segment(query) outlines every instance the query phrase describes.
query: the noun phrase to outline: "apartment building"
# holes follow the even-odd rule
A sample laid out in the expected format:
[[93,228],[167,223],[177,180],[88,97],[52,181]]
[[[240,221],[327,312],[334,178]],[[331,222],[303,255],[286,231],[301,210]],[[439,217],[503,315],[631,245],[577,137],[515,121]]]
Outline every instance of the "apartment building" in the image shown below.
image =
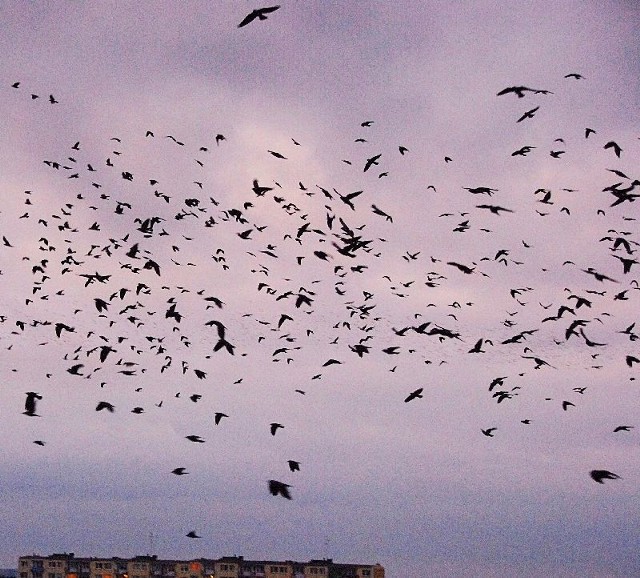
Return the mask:
[[90,558],[76,557],[72,552],[47,556],[32,555],[19,557],[17,578],[385,578],[384,568],[379,564],[352,564],[336,563],[331,558],[306,561],[246,560],[241,556],[224,557],[215,559],[173,560],[159,559],[155,556],[137,556],[133,558]]

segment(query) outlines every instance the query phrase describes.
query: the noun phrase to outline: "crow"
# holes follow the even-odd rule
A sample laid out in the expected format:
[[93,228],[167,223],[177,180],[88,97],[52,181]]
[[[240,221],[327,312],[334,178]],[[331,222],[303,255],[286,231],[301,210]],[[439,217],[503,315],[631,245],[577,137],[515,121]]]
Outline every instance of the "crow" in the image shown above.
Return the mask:
[[254,21],[255,19],[262,20],[267,20],[267,15],[279,9],[281,7],[278,5],[274,6],[256,9],[251,12],[238,24],[238,28],[243,27]]
[[423,388],[421,387],[412,392],[405,398],[404,402],[407,403],[417,398],[422,398]]
[[289,491],[290,485],[279,481],[273,480],[269,480],[268,483],[269,491],[274,497],[279,495],[285,498],[290,500],[292,499]]
[[619,475],[606,470],[590,470],[590,477],[595,481],[600,484],[604,484],[603,479],[609,479],[611,480],[616,479],[622,479]]

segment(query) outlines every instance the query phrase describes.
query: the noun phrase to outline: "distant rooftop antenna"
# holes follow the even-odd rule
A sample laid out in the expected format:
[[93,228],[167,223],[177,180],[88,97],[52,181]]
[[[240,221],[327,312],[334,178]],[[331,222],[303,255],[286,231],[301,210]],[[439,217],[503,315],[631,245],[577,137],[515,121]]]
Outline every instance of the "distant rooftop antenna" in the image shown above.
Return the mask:
[[150,532],[149,535],[149,540],[150,548],[149,555],[153,555],[154,549],[154,536],[153,532]]

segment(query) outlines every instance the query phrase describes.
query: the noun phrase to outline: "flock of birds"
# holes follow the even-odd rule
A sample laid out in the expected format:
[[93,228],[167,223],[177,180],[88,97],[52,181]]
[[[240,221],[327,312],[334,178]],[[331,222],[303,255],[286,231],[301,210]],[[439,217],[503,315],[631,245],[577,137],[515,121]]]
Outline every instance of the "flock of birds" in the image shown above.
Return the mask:
[[[18,297],[4,303],[0,326],[5,357],[32,344],[63,346],[63,375],[95,384],[95,412],[116,413],[122,409],[108,399],[113,384],[130,384],[145,402],[128,410],[135,414],[162,410],[167,401],[154,399],[152,380],[167,376],[197,383],[214,375],[221,358],[247,357],[246,363],[280,363],[283,368],[299,362],[304,350],[329,348],[336,353],[316,364],[307,358],[308,382],[289,393],[302,396],[333,367],[377,353],[390,362],[387,368],[391,377],[404,360],[419,358],[422,366],[465,362],[465,356],[506,355],[505,369],[529,362],[534,370],[556,368],[540,351],[569,346],[585,348],[595,371],[607,344],[594,336],[605,323],[627,342],[628,354],[609,362],[632,372],[640,360],[633,349],[640,335],[633,320],[613,317],[606,308],[636,301],[640,285],[633,276],[639,242],[633,230],[610,227],[610,218],[635,228],[636,218],[624,213],[640,195],[640,181],[619,168],[606,169],[616,180],[604,188],[597,214],[606,228],[597,240],[615,272],[568,261],[562,265],[582,273],[582,287],[561,292],[551,303],[537,302],[535,286],[507,287],[501,279],[504,272],[526,268],[534,248],[526,239],[462,263],[455,246],[461,234],[493,234],[485,216],[502,221],[517,210],[494,201],[499,189],[486,184],[465,184],[454,194],[466,197],[466,211],[428,216],[446,225],[450,236],[439,247],[449,255],[427,256],[427,246],[415,246],[398,253],[387,240],[395,234],[393,211],[367,192],[391,174],[385,160],[403,161],[415,153],[401,144],[392,149],[373,143],[375,120],[360,122],[352,158],[336,161],[364,183],[358,191],[341,192],[332,184],[266,180],[257,175],[239,192],[219,194],[206,181],[213,153],[223,155],[225,147],[233,147],[233,137],[217,133],[209,143],[193,143],[149,129],[142,135],[109,138],[110,154],[100,155],[71,137],[55,158],[42,158],[56,194],[25,189],[21,208],[15,215],[2,210],[1,280],[31,278]],[[491,336],[481,335],[464,319],[475,303],[449,299],[469,278],[493,287],[511,302],[513,311],[497,311]],[[194,176],[184,175],[183,193],[163,184],[149,168],[132,169],[140,142],[150,151],[168,149],[192,163]],[[537,187],[532,183],[530,219],[579,212],[562,192]],[[497,405],[515,401],[523,386],[509,386],[513,368],[485,385]],[[583,137],[619,162],[625,149],[615,141],[597,142],[598,129],[586,128]],[[27,391],[23,414],[34,419],[46,412],[46,397],[37,391]],[[288,150],[265,149],[263,158],[286,164],[304,144],[292,138]],[[421,304],[408,324],[393,317],[394,308],[415,297]],[[514,95],[519,99],[553,93],[520,85],[498,91],[499,97]],[[291,484],[269,478],[268,492],[291,500]],[[422,385],[399,396],[400,403],[422,403],[427,385]],[[558,136],[549,154],[559,162],[569,151],[569,140]],[[252,11],[238,26],[264,19],[279,6]],[[605,469],[593,469],[589,475],[598,484],[621,476]],[[210,418],[218,428],[236,416],[217,410]],[[540,148],[527,143],[504,158],[525,156]],[[523,112],[516,122],[535,122],[539,104]],[[273,420],[264,433],[277,437],[286,424]],[[16,99],[25,94],[20,81],[6,87]],[[61,375],[59,366],[44,367],[44,380]],[[539,320],[535,326],[520,325],[525,310]],[[207,442],[198,432],[183,436],[193,445]],[[301,471],[300,460],[283,459],[291,473]],[[381,262],[395,272],[371,278]],[[495,437],[498,427],[480,427],[479,435]],[[443,195],[441,188],[430,184],[424,195]],[[615,424],[613,432],[631,432],[633,425]],[[208,393],[192,393],[188,400],[197,404]],[[180,465],[170,473],[178,477],[190,473]],[[561,410],[570,411],[577,404],[565,398]],[[584,396],[588,387],[576,384],[572,392]],[[582,75],[571,73],[566,81],[582,80]],[[51,95],[49,103],[64,106]],[[200,538],[194,530],[187,537]]]

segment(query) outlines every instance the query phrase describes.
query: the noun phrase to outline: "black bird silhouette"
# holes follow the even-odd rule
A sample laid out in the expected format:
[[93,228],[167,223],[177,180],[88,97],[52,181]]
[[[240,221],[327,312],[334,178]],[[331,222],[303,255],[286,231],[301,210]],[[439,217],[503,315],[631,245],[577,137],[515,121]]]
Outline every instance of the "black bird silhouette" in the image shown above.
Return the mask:
[[368,158],[366,161],[363,172],[366,172],[371,166],[380,164],[378,162],[379,158],[380,160],[381,154],[377,154],[372,157]]
[[614,279],[604,274],[598,272],[592,267],[590,267],[586,269],[581,270],[584,272],[593,275],[598,281],[602,282],[606,280],[614,282],[619,282]]
[[488,210],[492,213],[498,215],[499,215],[501,211],[504,212],[509,212],[513,213],[514,211],[510,209],[495,205],[491,205],[483,204],[482,205],[478,205],[475,207]]
[[491,427],[486,429],[481,429],[482,432],[485,436],[489,437],[493,437],[493,431],[497,430],[497,428],[495,427]]
[[35,392],[27,392],[26,395],[25,405],[25,409],[24,414],[31,417],[38,417],[38,414],[36,414],[36,406],[37,400],[41,400],[42,396]]
[[475,344],[468,352],[469,353],[485,353],[485,352],[482,348],[484,342],[488,343],[492,345],[494,344],[490,341],[492,340],[487,340],[483,338],[480,338]]
[[391,216],[380,209],[374,204],[372,204],[371,207],[373,212],[376,214],[384,217],[386,221],[390,222],[394,222]]
[[521,122],[526,119],[531,118],[532,118],[540,107],[541,106],[536,106],[536,107],[527,111],[516,121],[517,123]]
[[190,472],[187,472],[185,467],[177,467],[179,468],[175,468],[171,473],[179,476],[186,475]]
[[535,364],[535,369],[538,369],[543,366],[554,367],[549,364],[549,363],[542,359],[538,357],[532,356],[526,356],[522,355],[521,357],[526,359],[530,359],[534,361],[536,365]]
[[518,98],[522,98],[525,96],[525,92],[535,92],[535,90],[525,86],[511,86],[513,87],[508,87],[498,92],[496,96],[505,95],[511,93],[517,94]]
[[423,392],[423,388],[421,387],[412,392],[405,398],[404,402],[407,403],[417,398],[421,398],[423,397],[422,392]]
[[253,187],[252,189],[256,196],[264,196],[267,191],[273,190],[273,187],[270,187],[260,186],[257,179],[253,179]]
[[247,25],[256,19],[263,20],[267,20],[267,15],[279,9],[281,7],[278,5],[274,6],[256,9],[251,12],[238,24],[238,28],[243,27]]
[[533,146],[527,145],[528,146],[524,146],[517,150],[512,153],[511,152],[511,156],[526,156],[533,149],[537,147]]
[[215,425],[218,425],[223,417],[228,417],[228,415],[224,413],[220,412],[216,412],[214,416],[214,419]]
[[82,364],[76,364],[71,367],[67,369],[67,372],[73,375],[84,375],[80,373],[80,369],[84,367],[84,365]]
[[271,435],[275,436],[276,433],[279,428],[284,428],[284,426],[283,425],[276,422],[272,422],[270,425],[270,429]]
[[186,537],[191,538],[201,538],[201,536],[197,535],[198,534],[194,531],[190,531],[190,532],[186,534]]
[[619,158],[623,149],[615,142],[614,141],[610,141],[605,144],[603,148],[606,149],[612,148],[616,156]]
[[472,274],[475,269],[476,268],[469,267],[465,265],[455,262],[447,262],[447,264],[455,267],[462,272],[466,274]]
[[620,425],[622,426],[618,426],[613,430],[615,434],[615,432],[624,431],[628,432],[629,431],[634,427],[632,426]]
[[626,360],[626,364],[630,367],[632,367],[634,363],[640,363],[640,359],[636,357],[631,355],[627,355],[625,359]]
[[95,409],[97,411],[107,410],[112,413],[116,410],[115,409],[114,407],[111,403],[104,401],[100,401],[97,405]]
[[355,210],[355,208],[351,200],[355,198],[364,192],[360,190],[345,195],[341,195],[336,191],[341,201],[346,204],[353,210]]
[[595,481],[600,484],[604,484],[604,479],[611,479],[609,480],[618,479],[622,478],[618,475],[606,470],[590,470],[590,477]]
[[269,480],[268,483],[269,491],[274,497],[279,495],[285,498],[290,500],[292,499],[289,491],[290,485],[279,481],[273,480]]
[[195,443],[203,443],[206,441],[197,435],[189,435],[185,438]]
[[288,465],[290,469],[292,472],[296,471],[300,471],[300,462],[292,460],[288,460]]

